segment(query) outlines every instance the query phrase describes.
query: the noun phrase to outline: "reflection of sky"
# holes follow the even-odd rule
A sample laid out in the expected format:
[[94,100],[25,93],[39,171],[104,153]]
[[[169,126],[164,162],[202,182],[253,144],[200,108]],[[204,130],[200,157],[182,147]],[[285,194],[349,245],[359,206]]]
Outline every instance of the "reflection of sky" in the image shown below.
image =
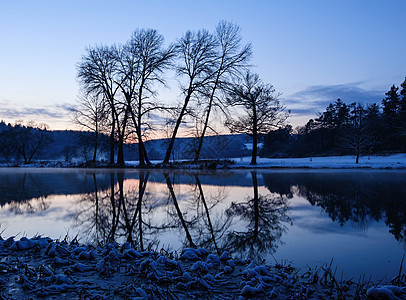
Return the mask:
[[[69,232],[72,223],[71,209],[76,205],[77,195],[72,195],[68,196],[62,195],[51,195],[45,199],[50,205],[48,209],[32,214],[23,213],[21,214],[14,214],[10,213],[13,204],[8,204],[0,208],[0,231],[4,231],[2,234],[3,237],[20,234],[17,237],[26,236],[33,236],[39,234],[55,238],[64,237],[68,231],[71,238],[72,238],[77,234],[73,232]],[[37,203],[42,200],[36,199],[32,199],[27,202],[27,204],[35,207]]]
[[292,259],[295,265],[303,267],[307,265],[313,266],[328,263],[333,259],[333,266],[338,268],[337,273],[340,277],[343,270],[345,278],[353,277],[356,281],[364,273],[368,279],[371,274],[375,280],[381,279],[386,273],[390,279],[395,275],[398,270],[403,253],[402,244],[396,241],[383,222],[370,221],[366,228],[349,222],[341,226],[338,222],[333,222],[320,207],[311,206],[304,198],[294,197],[290,202],[290,211],[293,223],[289,228],[288,232],[282,239],[284,244],[279,247],[275,256],[278,260],[283,259]]

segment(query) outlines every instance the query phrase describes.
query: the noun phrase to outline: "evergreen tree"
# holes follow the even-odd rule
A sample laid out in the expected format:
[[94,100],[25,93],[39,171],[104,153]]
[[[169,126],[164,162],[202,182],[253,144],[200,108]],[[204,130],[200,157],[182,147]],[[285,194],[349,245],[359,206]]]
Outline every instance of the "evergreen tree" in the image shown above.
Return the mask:
[[375,153],[380,150],[382,146],[381,143],[383,135],[382,130],[382,119],[380,110],[378,104],[374,103],[366,107],[365,116],[365,125],[369,134],[370,138],[370,152]]
[[399,88],[394,85],[392,85],[391,89],[387,92],[385,93],[386,97],[382,100],[383,110],[383,114],[388,123],[389,124],[393,124],[395,121],[397,117],[399,111],[400,105],[400,97],[398,92]]
[[405,112],[406,110],[406,77],[404,81],[401,85],[400,95],[401,99],[400,98],[401,104],[400,106],[401,110],[401,111]]
[[383,116],[385,143],[387,149],[392,151],[398,149],[400,145],[399,143],[400,115],[400,97],[398,92],[399,88],[394,85],[393,84],[389,91],[385,93],[386,97],[382,100],[383,112]]
[[401,144],[401,151],[406,151],[406,77],[404,81],[401,85],[400,96],[400,102],[399,123],[400,127],[399,130],[399,136]]

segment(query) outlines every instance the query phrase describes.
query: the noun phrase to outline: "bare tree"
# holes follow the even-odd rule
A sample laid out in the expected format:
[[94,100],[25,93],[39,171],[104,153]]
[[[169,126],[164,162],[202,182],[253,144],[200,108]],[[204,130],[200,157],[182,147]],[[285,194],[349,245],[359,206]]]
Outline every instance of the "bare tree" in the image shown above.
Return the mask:
[[92,142],[93,146],[93,156],[92,160],[94,164],[96,162],[97,154],[99,147],[99,136],[106,124],[108,120],[108,113],[106,109],[106,102],[102,94],[88,94],[80,97],[77,102],[77,106],[73,110],[73,121],[84,129],[93,133],[94,137]]
[[45,124],[40,124],[38,125],[31,120],[25,127],[21,121],[17,121],[15,125],[11,131],[12,135],[10,140],[12,143],[16,152],[24,159],[24,164],[29,164],[32,160],[46,145],[50,143],[50,139],[47,135],[47,130],[48,126]]
[[363,153],[372,145],[372,141],[371,134],[368,130],[369,130],[366,117],[366,111],[361,103],[353,103],[349,106],[352,108],[351,113],[350,120],[350,124],[346,125],[342,135],[338,141],[339,145],[342,149],[347,150],[355,154],[356,158],[356,164],[358,164],[360,156]]
[[176,136],[183,119],[187,112],[188,105],[193,95],[213,78],[216,61],[216,50],[217,42],[213,35],[205,30],[200,30],[196,32],[188,31],[178,42],[176,47],[179,54],[180,63],[177,68],[177,74],[180,76],[185,77],[186,84],[181,86],[184,96],[184,100],[175,124],[163,163],[168,163],[172,152]]
[[222,21],[216,27],[215,37],[218,43],[218,47],[214,75],[210,83],[201,90],[202,93],[206,94],[207,100],[207,107],[204,113],[204,122],[201,134],[199,138],[198,146],[194,161],[197,162],[199,158],[203,143],[204,137],[208,128],[210,114],[214,105],[220,105],[215,101],[220,99],[216,95],[218,91],[222,89],[232,77],[237,75],[247,66],[252,53],[251,44],[248,44],[242,47],[241,42],[240,28],[236,25],[230,22]]
[[88,48],[86,54],[82,56],[82,58],[78,66],[78,78],[82,87],[87,94],[103,95],[104,98],[107,102],[110,110],[111,118],[110,145],[110,163],[114,165],[114,150],[115,134],[118,134],[119,144],[119,150],[117,160],[118,164],[124,164],[123,150],[124,134],[128,116],[128,111],[117,101],[119,85],[117,81],[117,59],[116,55],[117,51],[115,47],[103,46],[97,46],[92,48]]
[[150,123],[144,119],[155,110],[164,108],[153,99],[156,94],[154,87],[155,83],[165,84],[162,74],[171,65],[171,61],[174,55],[174,49],[172,46],[167,49],[163,49],[164,38],[156,30],[150,29],[140,29],[133,32],[131,38],[122,48],[118,56],[120,64],[120,68],[119,72],[123,79],[118,83],[125,98],[129,113],[131,117],[137,136],[139,148],[139,159],[140,165],[150,164],[143,141],[143,137],[146,130],[152,127]]
[[272,85],[263,83],[260,79],[258,75],[247,71],[243,79],[236,83],[231,85],[228,91],[227,101],[228,105],[236,107],[242,107],[244,111],[244,115],[239,115],[235,113],[233,118],[228,115],[225,125],[229,128],[232,133],[244,133],[252,137],[253,145],[251,165],[255,165],[257,155],[258,139],[260,135],[268,133],[270,130],[279,128],[285,121],[290,113],[284,113],[284,107],[278,100],[278,95]]

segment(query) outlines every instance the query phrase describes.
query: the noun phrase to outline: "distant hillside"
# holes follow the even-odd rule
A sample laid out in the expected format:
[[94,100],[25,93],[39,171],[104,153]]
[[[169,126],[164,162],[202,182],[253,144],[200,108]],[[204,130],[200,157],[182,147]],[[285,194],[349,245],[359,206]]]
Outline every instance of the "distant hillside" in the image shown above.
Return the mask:
[[[204,141],[200,157],[200,159],[205,159],[228,158],[245,156],[252,154],[245,144],[250,143],[249,137],[245,135],[219,135],[217,136],[207,136]],[[197,146],[197,138],[177,138],[173,149],[172,159],[178,160],[181,159],[193,159]],[[161,160],[164,158],[169,139],[158,139],[145,142],[150,161],[151,160]],[[127,145],[126,160],[138,160],[138,144]]]
[[[35,160],[81,161],[91,160],[92,156],[92,147],[93,133],[89,132],[62,130],[55,131],[46,131],[46,134],[48,143],[41,152],[36,155]],[[210,159],[240,157],[250,155],[250,138],[245,135],[220,135],[216,136],[208,136],[205,138],[201,152],[200,159]],[[197,138],[177,138],[173,150],[172,159],[178,160],[183,159],[193,159],[197,146]],[[170,139],[158,139],[144,142],[150,160],[163,160],[169,140]],[[99,145],[98,160],[108,159],[109,139],[108,135],[101,135]],[[138,161],[138,145],[136,144],[126,144],[124,150],[124,156],[127,161]],[[11,155],[0,157],[4,161],[13,160],[15,153],[11,153]],[[3,122],[0,122],[0,137],[7,127]]]

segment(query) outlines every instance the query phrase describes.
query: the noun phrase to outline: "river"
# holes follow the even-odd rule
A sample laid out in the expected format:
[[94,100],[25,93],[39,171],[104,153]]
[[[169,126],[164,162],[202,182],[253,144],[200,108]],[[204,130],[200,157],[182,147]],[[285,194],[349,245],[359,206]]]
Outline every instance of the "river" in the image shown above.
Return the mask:
[[109,240],[128,241],[141,250],[155,250],[178,251],[185,247],[203,247],[214,252],[230,251],[235,257],[253,258],[259,261],[293,263],[296,267],[319,266],[331,262],[337,277],[358,280],[361,275],[376,280],[397,276],[405,248],[406,220],[406,170],[310,170],[306,169],[207,171],[72,169],[44,169],[0,168],[0,231],[3,237],[43,235],[57,239],[76,238],[83,243],[105,242]]

